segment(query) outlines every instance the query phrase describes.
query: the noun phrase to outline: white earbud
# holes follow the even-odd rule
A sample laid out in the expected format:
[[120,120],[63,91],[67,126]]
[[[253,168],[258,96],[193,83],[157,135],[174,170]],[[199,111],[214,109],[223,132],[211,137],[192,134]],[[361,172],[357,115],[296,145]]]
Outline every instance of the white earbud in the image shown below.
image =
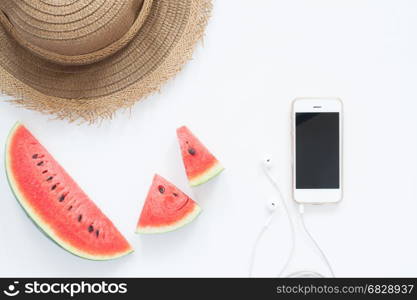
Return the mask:
[[268,155],[263,161],[263,165],[264,169],[269,170],[272,168],[272,160]]
[[273,197],[271,197],[267,199],[266,205],[268,209],[271,213],[275,211],[276,210],[278,205],[276,199]]

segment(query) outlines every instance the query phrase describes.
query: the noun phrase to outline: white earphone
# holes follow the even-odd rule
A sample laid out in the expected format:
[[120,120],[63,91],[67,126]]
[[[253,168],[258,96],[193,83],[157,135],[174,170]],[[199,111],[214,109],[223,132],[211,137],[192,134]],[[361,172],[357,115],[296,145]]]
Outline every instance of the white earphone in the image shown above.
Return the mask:
[[271,160],[270,156],[268,156],[263,160],[263,164],[264,168],[268,169],[267,170],[271,169],[272,165],[272,158]]
[[[277,189],[279,190],[281,200],[283,201],[282,195],[276,182],[273,178],[270,172],[273,166],[273,162],[270,156],[266,156],[263,160],[262,162],[263,170],[266,175]],[[267,198],[266,206],[268,210],[272,213],[276,211],[278,204],[277,197],[272,196]]]
[[[266,231],[272,221],[274,214],[276,211],[278,207],[278,202],[276,197],[272,196],[268,197],[267,198],[266,203],[266,207],[270,213],[270,215],[265,222],[263,227],[263,231]],[[272,175],[269,173],[272,167],[272,161],[269,155],[262,161],[264,173],[272,180],[273,180]]]
[[[269,227],[269,226],[272,221],[276,211],[277,211],[278,205],[277,197],[271,196],[267,198],[266,203],[266,207],[270,213],[257,237],[253,247],[250,261],[249,270],[249,276],[252,277],[253,268],[257,250],[258,245],[263,235]],[[266,156],[262,163],[262,168],[265,174],[269,179],[274,186],[278,190],[281,200],[283,201],[283,198],[281,192],[277,183],[274,179],[270,172],[272,168],[272,160],[270,156]],[[283,202],[284,207],[287,205]]]
[[[278,183],[270,172],[273,166],[273,162],[270,156],[266,156],[262,162],[262,167],[265,174],[277,192],[282,205],[284,208],[290,225],[291,233],[291,251],[281,271],[278,276],[282,277],[290,262],[295,252],[295,229],[293,221],[290,216],[290,212]],[[252,276],[254,262],[256,255],[257,246],[263,235],[268,228],[277,210],[278,204],[277,197],[268,197],[267,199],[266,206],[271,213],[269,217],[268,217],[256,239],[253,249],[249,269],[249,276]],[[303,217],[304,206],[303,208],[302,204],[299,208],[300,216],[304,230],[319,251],[324,261],[327,265],[330,271],[332,277],[334,277],[334,273],[326,256],[322,250],[306,228]],[[322,275],[313,271],[300,271],[286,275],[289,277],[325,277]]]
[[278,204],[277,206],[276,199],[274,198],[268,198],[266,204],[268,210],[272,213],[275,211],[276,211]]

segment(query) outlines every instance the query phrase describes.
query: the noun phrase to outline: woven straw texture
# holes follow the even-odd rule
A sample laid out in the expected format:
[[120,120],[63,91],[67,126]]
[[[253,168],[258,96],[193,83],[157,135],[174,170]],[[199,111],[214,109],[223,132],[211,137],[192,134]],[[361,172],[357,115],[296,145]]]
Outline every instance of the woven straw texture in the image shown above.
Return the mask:
[[[48,20],[53,26],[40,26],[47,22],[40,16],[31,15],[32,23],[19,26],[13,17],[13,29],[4,26],[0,26],[0,87],[2,92],[15,98],[12,102],[26,108],[53,115],[57,118],[71,121],[85,121],[91,123],[107,118],[111,118],[118,109],[129,108],[137,101],[160,89],[163,84],[178,73],[186,62],[191,58],[195,45],[202,37],[211,12],[211,0],[145,0],[140,2],[141,7],[139,15],[129,20],[129,9],[123,19],[131,25],[129,30],[122,32],[112,31],[113,35],[107,40],[107,44],[86,43],[81,34],[74,35],[74,25],[69,31],[65,31],[68,21],[64,24],[54,21]],[[63,7],[78,3],[97,2],[101,8],[106,4],[101,0],[41,0],[50,6],[59,2]],[[83,27],[81,31],[96,34],[100,29],[105,29],[101,35],[97,33],[96,40],[100,40],[100,36],[108,36],[108,27],[100,25],[94,29]],[[31,28],[30,36],[35,37],[30,42],[25,36],[26,28]],[[86,47],[65,47],[65,43],[76,43],[82,41],[78,44]],[[22,6],[20,10],[10,11],[17,15],[28,9]],[[114,5],[119,4],[118,0],[111,0]],[[65,61],[56,62],[56,57]],[[47,43],[50,39],[56,43]],[[52,53],[57,57],[47,56]],[[112,10],[107,6],[107,12]],[[87,62],[82,60],[87,57]],[[139,28],[133,28],[138,24]]]

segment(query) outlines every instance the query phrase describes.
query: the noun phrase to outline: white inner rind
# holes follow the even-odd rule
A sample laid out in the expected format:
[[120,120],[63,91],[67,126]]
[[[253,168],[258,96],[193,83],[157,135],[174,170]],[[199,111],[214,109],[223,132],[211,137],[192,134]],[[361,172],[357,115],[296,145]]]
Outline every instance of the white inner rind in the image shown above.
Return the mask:
[[208,181],[219,174],[224,170],[224,167],[219,163],[221,162],[216,162],[215,164],[203,173],[189,180],[191,186],[197,186],[204,183]]
[[200,213],[201,209],[196,203],[192,211],[185,216],[180,220],[174,223],[169,225],[159,226],[138,226],[136,230],[136,233],[147,234],[160,233],[169,232],[180,228],[194,220]]
[[42,219],[33,209],[25,197],[20,191],[19,186],[17,182],[14,177],[13,173],[11,169],[11,162],[10,143],[13,138],[15,132],[21,125],[18,121],[12,129],[9,134],[6,145],[5,161],[6,167],[6,172],[9,183],[17,199],[32,220],[49,236],[59,245],[63,248],[72,253],[80,257],[92,260],[105,260],[114,259],[125,255],[129,253],[133,252],[133,249],[123,252],[115,253],[111,255],[99,255],[91,254],[81,250],[74,247],[69,243],[65,241],[56,234],[52,227],[49,226],[46,221]]

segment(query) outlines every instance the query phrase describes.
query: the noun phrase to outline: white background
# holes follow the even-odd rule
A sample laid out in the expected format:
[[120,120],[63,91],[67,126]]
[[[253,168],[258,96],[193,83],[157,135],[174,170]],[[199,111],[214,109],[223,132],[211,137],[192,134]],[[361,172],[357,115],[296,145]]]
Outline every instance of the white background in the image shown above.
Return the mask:
[[[250,251],[257,233],[268,215],[264,203],[274,192],[260,170],[260,161],[264,153],[271,153],[277,165],[274,171],[294,212],[296,207],[290,199],[290,102],[297,96],[340,96],[345,104],[345,196],[343,202],[334,206],[309,207],[306,211],[306,223],[327,254],[337,276],[417,276],[417,117],[417,1],[366,1],[362,0],[270,1],[229,0],[215,2],[204,45],[198,46],[193,59],[180,75],[166,85],[161,92],[136,105],[131,112],[120,113],[111,121],[105,121],[99,126],[69,124],[63,121],[52,121],[50,117],[15,107],[4,101],[0,102],[0,141],[4,141],[15,120],[22,120],[121,230],[137,251],[119,260],[104,262],[87,261],[68,254],[44,237],[25,215],[13,197],[6,181],[3,164],[0,164],[0,276],[247,276]],[[161,235],[139,236],[134,234],[135,224],[155,171],[168,178],[199,202],[204,211],[194,222],[178,231]],[[183,124],[188,125],[225,165],[226,171],[212,181],[198,188],[188,188],[174,129]],[[281,206],[273,223],[260,245],[255,267],[256,276],[275,276],[283,265],[290,246],[288,222]],[[301,238],[293,268],[325,270],[311,245]]]

